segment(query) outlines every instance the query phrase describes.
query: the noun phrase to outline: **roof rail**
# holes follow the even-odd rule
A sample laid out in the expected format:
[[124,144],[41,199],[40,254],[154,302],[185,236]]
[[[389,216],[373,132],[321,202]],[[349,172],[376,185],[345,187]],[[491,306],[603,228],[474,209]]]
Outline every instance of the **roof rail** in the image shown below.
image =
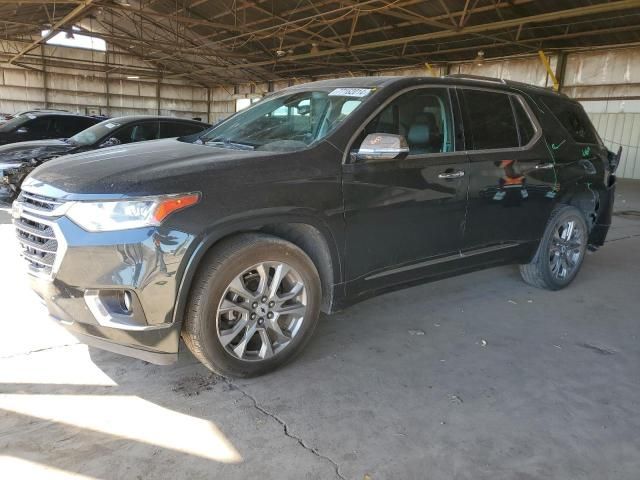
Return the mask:
[[445,77],[452,78],[467,79],[467,80],[487,82],[493,83],[506,84],[506,81],[503,79],[475,75],[461,74],[452,74]]

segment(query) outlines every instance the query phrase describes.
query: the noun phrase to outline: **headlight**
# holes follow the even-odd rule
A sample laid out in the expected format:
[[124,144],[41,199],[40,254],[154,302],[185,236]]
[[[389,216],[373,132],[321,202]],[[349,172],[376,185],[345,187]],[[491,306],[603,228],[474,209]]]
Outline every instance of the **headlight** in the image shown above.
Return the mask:
[[201,195],[197,193],[190,194],[152,197],[133,200],[119,201],[79,202],[72,204],[66,214],[71,220],[85,230],[92,232],[99,232],[132,229],[159,225],[172,213],[197,203]]

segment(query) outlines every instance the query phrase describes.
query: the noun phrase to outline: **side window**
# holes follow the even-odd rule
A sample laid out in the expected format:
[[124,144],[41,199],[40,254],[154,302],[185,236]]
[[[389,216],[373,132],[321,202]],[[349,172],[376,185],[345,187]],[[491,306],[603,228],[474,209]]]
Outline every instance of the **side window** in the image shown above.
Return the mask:
[[148,122],[146,123],[134,123],[119,130],[109,138],[113,138],[117,139],[119,144],[123,144],[158,139],[158,128],[159,126],[157,122]]
[[470,124],[471,136],[475,150],[514,148],[520,145],[513,111],[509,95],[504,93],[470,89],[463,89],[463,94]]
[[524,146],[528,144],[535,135],[535,128],[529,116],[525,110],[521,102],[516,97],[512,97],[512,101],[516,116],[520,140],[520,146]]
[[576,142],[581,143],[586,143],[597,144],[598,142],[595,131],[587,115],[581,105],[568,101],[554,98],[544,100],[545,105],[549,108],[562,125]]
[[180,137],[190,135],[202,131],[203,127],[196,124],[183,123],[175,122],[163,122],[160,126],[160,138]]
[[84,130],[97,123],[96,121],[87,118],[81,117],[80,117],[76,119],[76,124],[77,132]]
[[25,128],[29,133],[34,134],[44,134],[48,133],[50,120],[49,117],[37,117],[22,124],[19,128]]
[[[401,95],[384,108],[365,128],[353,146],[357,149],[368,134],[375,133],[387,133],[405,136],[410,149],[410,155],[415,155],[433,153],[450,152],[454,150],[453,132],[450,100],[448,90],[444,88],[424,88],[410,91]],[[343,112],[351,107],[346,101],[342,108]]]
[[52,131],[55,136],[64,138],[72,136],[73,134],[77,133],[76,126],[74,118],[61,116],[56,116],[51,118],[51,127]]

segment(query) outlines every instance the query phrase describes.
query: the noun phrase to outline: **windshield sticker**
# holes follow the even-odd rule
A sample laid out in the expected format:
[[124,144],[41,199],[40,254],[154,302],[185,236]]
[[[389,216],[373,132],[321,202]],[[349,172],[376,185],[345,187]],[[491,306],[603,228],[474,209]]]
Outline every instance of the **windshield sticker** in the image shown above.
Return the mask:
[[110,129],[112,129],[116,127],[120,126],[120,124],[114,123],[112,122],[110,122],[106,124],[105,123],[104,127]]
[[336,88],[327,95],[332,96],[336,96],[357,97],[364,97],[371,93],[372,89],[368,88]]

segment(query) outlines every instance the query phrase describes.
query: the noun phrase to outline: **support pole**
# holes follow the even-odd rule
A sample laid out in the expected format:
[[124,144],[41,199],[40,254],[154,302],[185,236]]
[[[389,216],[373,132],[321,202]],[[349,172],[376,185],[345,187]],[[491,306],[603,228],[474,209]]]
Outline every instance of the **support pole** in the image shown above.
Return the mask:
[[211,88],[207,86],[207,123],[211,124]]
[[161,101],[160,97],[161,93],[161,80],[162,79],[158,78],[156,86],[156,95],[157,111],[157,115],[160,116],[161,108]]
[[539,50],[538,52],[540,59],[542,63],[545,67],[548,75],[552,80],[553,86],[554,91],[558,91],[560,86],[557,78],[552,68],[548,59],[543,50]]
[[43,86],[44,106],[45,110],[49,108],[48,89],[48,78],[46,65],[45,54],[45,46],[42,44],[40,48],[42,65],[43,79]]

